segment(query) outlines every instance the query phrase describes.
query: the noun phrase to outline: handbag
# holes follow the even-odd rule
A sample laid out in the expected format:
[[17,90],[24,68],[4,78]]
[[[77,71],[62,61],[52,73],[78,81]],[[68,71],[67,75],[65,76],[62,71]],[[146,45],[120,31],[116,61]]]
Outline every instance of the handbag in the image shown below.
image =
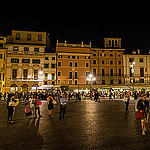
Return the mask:
[[55,105],[57,105],[57,101],[55,100],[54,100],[51,102]]
[[25,108],[25,113],[26,117],[32,115],[32,113],[30,109],[29,108]]
[[145,118],[144,117],[144,111],[143,109],[142,113],[138,111],[136,114],[136,118],[137,120]]

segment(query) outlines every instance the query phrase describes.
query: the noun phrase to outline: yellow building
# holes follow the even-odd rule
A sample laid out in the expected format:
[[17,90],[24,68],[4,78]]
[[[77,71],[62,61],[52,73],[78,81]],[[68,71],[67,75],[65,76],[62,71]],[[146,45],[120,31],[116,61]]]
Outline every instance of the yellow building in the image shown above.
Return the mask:
[[31,91],[35,91],[40,85],[44,84],[44,73],[43,73],[45,58],[44,52],[47,47],[47,43],[49,43],[49,38],[47,33],[45,32],[24,31],[22,31],[12,30],[12,35],[8,36],[7,39],[6,48],[8,49],[7,52],[7,66],[6,75],[7,73],[6,80],[6,90],[7,92],[11,91],[15,92],[16,91],[26,91],[24,92]]
[[70,89],[80,89],[84,88],[84,89],[88,87],[86,84],[87,82],[87,80],[86,80],[90,72],[90,65],[91,47],[91,43],[88,45],[83,44],[83,42],[80,44],[67,44],[67,41],[64,42],[66,43],[58,43],[58,39],[57,41],[56,47],[57,59],[57,85],[69,85]]
[[[123,73],[124,73],[123,68],[123,54],[125,50],[121,48],[121,38],[104,38],[104,48],[92,48],[91,65],[91,70],[92,74],[96,77],[96,82],[94,87],[98,88],[100,87],[104,87],[104,85],[107,85],[109,87],[114,87],[115,85],[118,86],[124,84],[124,80]],[[103,86],[100,86],[101,85]]]
[[1,91],[3,95],[5,92],[5,85],[6,71],[6,51],[7,51],[5,47],[6,41],[6,37],[2,36],[0,36],[0,93]]

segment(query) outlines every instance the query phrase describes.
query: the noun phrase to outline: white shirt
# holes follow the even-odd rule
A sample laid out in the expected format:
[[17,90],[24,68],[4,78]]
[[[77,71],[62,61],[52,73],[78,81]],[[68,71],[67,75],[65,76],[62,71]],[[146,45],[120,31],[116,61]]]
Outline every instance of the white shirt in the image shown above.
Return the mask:
[[68,100],[62,97],[60,100],[60,104],[62,105],[66,105],[68,101]]
[[29,101],[30,103],[30,107],[34,107],[34,103],[32,103],[36,100],[35,99],[31,99],[30,97]]

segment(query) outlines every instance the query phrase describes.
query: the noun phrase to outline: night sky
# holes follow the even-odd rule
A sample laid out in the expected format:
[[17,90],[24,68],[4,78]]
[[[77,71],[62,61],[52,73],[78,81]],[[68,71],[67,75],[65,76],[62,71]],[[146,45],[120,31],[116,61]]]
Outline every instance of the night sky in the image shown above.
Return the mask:
[[22,1],[10,1],[6,0],[1,2],[0,17],[0,35],[11,34],[11,29],[20,30],[43,31],[49,32],[51,41],[51,47],[55,47],[56,40],[59,39],[59,42],[63,42],[66,40],[70,43],[81,43],[82,41],[86,44],[89,44],[90,40],[92,43],[92,47],[103,47],[103,38],[108,37],[122,37],[122,48],[125,48],[128,53],[132,50],[141,49],[142,51],[146,51],[150,49],[150,3],[147,1],[136,1],[132,0],[128,1],[110,1],[106,0],[104,1],[76,0],[65,1],[61,0],[49,1],[32,0],[30,1],[26,0]]

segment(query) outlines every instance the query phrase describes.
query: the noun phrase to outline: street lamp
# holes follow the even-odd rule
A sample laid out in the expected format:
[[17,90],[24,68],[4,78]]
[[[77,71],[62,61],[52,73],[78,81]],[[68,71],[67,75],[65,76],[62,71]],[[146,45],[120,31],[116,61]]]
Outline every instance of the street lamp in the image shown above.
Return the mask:
[[[132,62],[132,65],[130,65],[131,69],[132,77],[132,82],[133,84],[133,80],[134,68],[135,62]],[[133,96],[134,88],[134,87],[132,87],[132,94]]]
[[88,82],[90,87],[90,99],[92,99],[91,94],[91,82],[96,80],[95,76],[94,78],[92,74],[89,74],[89,77],[87,79]]

